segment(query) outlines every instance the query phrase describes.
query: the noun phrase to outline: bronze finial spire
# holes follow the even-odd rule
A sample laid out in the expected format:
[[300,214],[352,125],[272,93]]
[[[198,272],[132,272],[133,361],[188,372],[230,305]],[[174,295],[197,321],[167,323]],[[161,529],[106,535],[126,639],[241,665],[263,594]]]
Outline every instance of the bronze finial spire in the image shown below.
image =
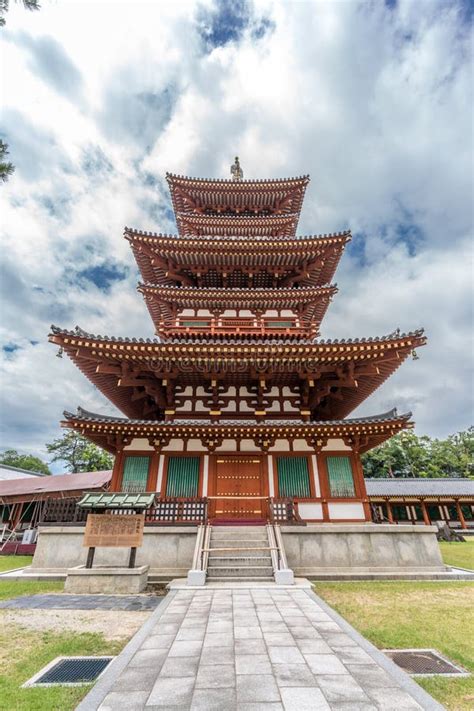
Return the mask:
[[239,159],[236,155],[235,160],[233,165],[231,165],[230,171],[232,176],[232,180],[237,181],[241,181],[243,178],[243,172],[240,165],[239,160]]

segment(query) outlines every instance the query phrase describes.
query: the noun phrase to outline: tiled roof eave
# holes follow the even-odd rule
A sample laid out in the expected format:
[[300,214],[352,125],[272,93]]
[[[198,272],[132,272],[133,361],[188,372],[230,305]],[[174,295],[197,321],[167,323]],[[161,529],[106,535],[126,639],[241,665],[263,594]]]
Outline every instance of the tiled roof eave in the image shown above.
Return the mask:
[[228,420],[219,422],[200,420],[176,420],[168,422],[161,422],[117,417],[98,414],[78,407],[76,414],[64,410],[64,416],[67,421],[93,422],[99,424],[116,424],[128,426],[134,425],[143,426],[147,428],[156,427],[169,429],[175,427],[194,428],[205,428],[210,426],[221,428],[259,429],[286,428],[311,428],[352,427],[360,425],[382,424],[404,422],[408,422],[413,414],[409,412],[399,415],[396,408],[381,414],[357,418],[349,418],[337,420],[330,420],[306,423],[292,420],[274,420],[262,423],[257,423],[253,420]]

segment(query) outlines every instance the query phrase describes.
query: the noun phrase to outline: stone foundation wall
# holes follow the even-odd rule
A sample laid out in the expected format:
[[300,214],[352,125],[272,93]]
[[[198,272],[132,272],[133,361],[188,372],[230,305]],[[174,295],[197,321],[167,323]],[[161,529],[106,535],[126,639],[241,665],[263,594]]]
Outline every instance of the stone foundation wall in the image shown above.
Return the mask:
[[[185,577],[192,565],[197,529],[194,525],[184,527],[145,527],[143,545],[137,549],[136,566],[149,565],[149,574],[162,576],[168,579],[176,577]],[[82,545],[84,532],[84,527],[54,526],[48,527],[40,527],[37,545],[32,564],[32,572],[39,570],[53,572],[64,572],[69,568],[85,564],[88,549]],[[130,548],[96,548],[93,567],[108,566],[127,567],[130,553]]]
[[436,526],[397,525],[365,523],[367,524],[316,524],[304,526],[290,526],[282,527],[283,540],[289,567],[294,570],[295,575],[306,576],[320,572],[398,572],[420,570],[426,572],[439,572],[445,570],[436,536]]
[[[324,572],[402,572],[407,571],[440,572],[445,570],[436,538],[436,527],[426,526],[374,524],[370,523],[348,524],[332,524],[328,523],[303,526],[285,526],[281,528],[289,567],[299,576],[309,576]],[[192,564],[197,528],[191,527],[145,527],[143,546],[137,549],[136,566],[149,565],[149,575],[167,580],[177,577],[185,577]],[[64,572],[69,568],[85,564],[88,549],[82,546],[84,527],[53,526],[41,527],[31,571]],[[94,566],[128,566],[129,548],[96,548]]]

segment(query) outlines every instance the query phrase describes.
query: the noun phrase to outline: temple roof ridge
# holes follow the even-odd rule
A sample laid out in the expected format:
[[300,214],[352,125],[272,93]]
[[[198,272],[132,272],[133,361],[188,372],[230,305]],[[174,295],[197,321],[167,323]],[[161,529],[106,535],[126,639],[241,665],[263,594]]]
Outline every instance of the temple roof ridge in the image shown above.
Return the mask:
[[[300,341],[301,345],[344,345],[372,343],[410,338],[421,338],[424,334],[424,328],[420,328],[413,331],[403,332],[396,330],[387,335],[375,337],[339,339],[316,339],[311,341],[306,344]],[[155,338],[149,339],[102,335],[98,334],[92,334],[76,326],[76,330],[68,330],[51,324],[51,333],[54,335],[62,335],[76,337],[82,337],[94,340],[114,341],[115,342],[170,345],[168,340],[165,344],[160,340]],[[242,345],[242,340],[237,343]],[[207,340],[206,343],[212,343]]]
[[398,420],[408,421],[412,415],[411,411],[399,415],[396,407],[382,413],[370,416],[332,420],[322,420],[307,422],[284,419],[279,419],[258,423],[253,420],[222,420],[217,422],[210,420],[182,420],[176,419],[169,422],[126,418],[92,412],[78,405],[76,414],[66,410],[62,413],[67,420],[75,419],[134,424],[141,424],[149,426],[155,424],[165,427],[180,426],[186,427],[210,425],[220,427],[232,426],[245,427],[256,427],[263,428],[283,426],[322,426],[351,425]]
[[318,286],[286,287],[279,286],[273,287],[224,287],[204,286],[188,285],[184,286],[170,285],[159,285],[146,282],[138,282],[137,289],[149,289],[159,292],[165,292],[170,291],[177,295],[189,292],[197,294],[201,292],[215,292],[223,298],[228,294],[234,295],[263,292],[261,294],[276,292],[282,295],[289,294],[295,296],[299,295],[304,296],[312,293],[325,294],[338,292],[337,283]]
[[[165,233],[142,230],[125,226],[124,231],[124,237],[127,239],[132,236],[143,237],[147,237],[185,241],[214,240],[219,239],[232,241],[241,244],[244,237],[246,241],[267,241],[274,240],[283,242],[305,240],[320,240],[344,237],[352,237],[350,229],[328,233],[312,234],[304,234],[289,236],[264,236],[256,235],[251,237],[243,236],[224,235],[220,236],[214,235],[198,235],[194,236],[188,235],[183,236],[178,233]],[[269,216],[269,219],[277,219],[284,216]],[[230,218],[236,216],[228,216]]]
[[194,177],[166,172],[165,176],[168,181],[177,180],[195,183],[202,183],[206,184],[213,183],[221,185],[223,184],[227,184],[234,187],[236,186],[243,186],[257,184],[282,184],[294,182],[309,182],[310,178],[309,174],[298,176],[283,178],[263,178],[249,179],[236,181],[231,178],[212,178]]

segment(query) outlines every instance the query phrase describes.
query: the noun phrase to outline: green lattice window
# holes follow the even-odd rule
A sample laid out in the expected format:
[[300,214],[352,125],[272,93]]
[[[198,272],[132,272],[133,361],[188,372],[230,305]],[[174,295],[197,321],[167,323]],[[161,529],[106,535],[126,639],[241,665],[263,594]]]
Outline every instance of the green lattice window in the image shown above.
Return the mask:
[[196,497],[198,493],[199,467],[199,457],[169,457],[168,462],[166,488],[166,497]]
[[354,497],[355,493],[354,482],[350,458],[345,456],[330,456],[326,458],[326,463],[328,475],[330,494],[334,497]]
[[307,457],[277,457],[278,489],[280,497],[290,497],[307,498],[311,497],[308,462]]
[[125,460],[124,465],[121,490],[125,492],[134,493],[138,493],[146,491],[150,461],[150,457],[146,456],[127,456]]
[[181,326],[186,327],[210,327],[210,322],[208,321],[181,321]]

